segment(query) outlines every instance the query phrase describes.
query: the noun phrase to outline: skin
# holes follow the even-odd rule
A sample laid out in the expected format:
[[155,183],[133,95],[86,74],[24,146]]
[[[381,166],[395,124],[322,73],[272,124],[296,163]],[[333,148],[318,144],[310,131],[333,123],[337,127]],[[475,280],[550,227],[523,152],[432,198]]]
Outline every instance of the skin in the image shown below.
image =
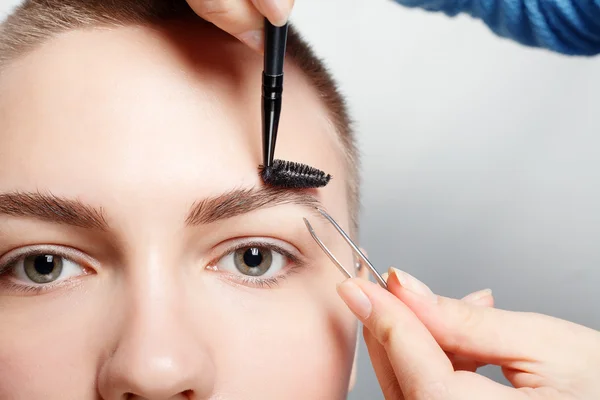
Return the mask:
[[[14,191],[48,193],[102,208],[108,226],[105,230],[76,227],[27,217],[0,215],[0,267],[14,251],[46,245],[79,251],[73,258],[83,268],[66,283],[38,293],[13,290],[8,282],[24,284],[5,272],[0,283],[0,399],[122,399],[129,394],[131,399],[345,399],[349,386],[356,342],[356,320],[338,296],[334,286],[344,278],[312,240],[302,221],[305,216],[344,265],[353,266],[352,254],[341,238],[309,208],[292,204],[263,209],[210,224],[187,227],[184,216],[195,202],[236,188],[260,187],[257,166],[261,160],[260,119],[260,84],[262,57],[214,28],[180,23],[171,26],[133,27],[69,32],[49,41],[3,70],[0,81],[0,194]],[[284,105],[277,150],[278,158],[303,162],[331,173],[335,177],[326,188],[311,192],[346,230],[349,224],[345,169],[337,136],[328,122],[326,110],[303,75],[288,62]],[[242,283],[243,275],[233,267],[215,267],[229,245],[254,237],[286,248],[305,262],[303,267],[289,261],[279,274],[287,276],[271,287],[261,288]]]

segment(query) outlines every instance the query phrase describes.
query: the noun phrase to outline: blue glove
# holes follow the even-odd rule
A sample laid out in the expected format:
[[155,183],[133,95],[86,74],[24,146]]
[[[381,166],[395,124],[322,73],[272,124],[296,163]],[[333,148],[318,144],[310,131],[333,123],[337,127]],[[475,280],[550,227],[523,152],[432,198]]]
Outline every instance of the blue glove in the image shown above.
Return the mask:
[[465,13],[482,20],[497,34],[503,37],[509,38],[525,45],[544,48],[564,54],[586,56],[600,54],[600,0],[395,0],[406,7],[417,7],[429,11],[442,12],[450,16],[454,16],[460,13]]

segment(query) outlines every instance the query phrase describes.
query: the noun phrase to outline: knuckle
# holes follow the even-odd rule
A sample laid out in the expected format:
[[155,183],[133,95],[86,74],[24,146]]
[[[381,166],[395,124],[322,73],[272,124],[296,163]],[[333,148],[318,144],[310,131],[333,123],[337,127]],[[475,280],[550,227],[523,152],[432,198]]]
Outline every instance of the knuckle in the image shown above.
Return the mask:
[[454,322],[456,325],[453,330],[458,333],[454,339],[453,342],[448,344],[448,348],[446,350],[456,354],[461,352],[463,345],[471,334],[479,329],[483,321],[484,313],[480,312],[472,307],[462,304],[463,305],[450,304],[455,309],[454,311],[456,316]]
[[375,323],[375,333],[378,340],[383,347],[387,348],[391,346],[395,341],[395,337],[399,329],[398,330],[397,322],[392,319],[379,317]]
[[475,312],[472,308],[468,307],[462,307],[460,311],[460,316],[459,321],[465,329],[467,331],[477,328],[481,323],[481,318],[482,314]]

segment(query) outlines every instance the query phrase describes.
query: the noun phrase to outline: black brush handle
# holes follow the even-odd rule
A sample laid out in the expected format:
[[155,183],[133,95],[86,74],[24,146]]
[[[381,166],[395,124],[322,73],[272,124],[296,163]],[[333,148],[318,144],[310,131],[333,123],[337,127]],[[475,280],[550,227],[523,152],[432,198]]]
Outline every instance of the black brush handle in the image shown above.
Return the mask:
[[288,34],[288,23],[280,27],[275,26],[265,19],[265,36],[264,59],[264,72],[266,75],[273,76],[282,75]]
[[264,67],[262,81],[262,127],[263,149],[263,167],[272,167],[276,142],[281,111],[283,86],[283,68],[286,49],[288,29],[288,23],[281,27],[274,26],[269,21],[265,19],[265,34]]

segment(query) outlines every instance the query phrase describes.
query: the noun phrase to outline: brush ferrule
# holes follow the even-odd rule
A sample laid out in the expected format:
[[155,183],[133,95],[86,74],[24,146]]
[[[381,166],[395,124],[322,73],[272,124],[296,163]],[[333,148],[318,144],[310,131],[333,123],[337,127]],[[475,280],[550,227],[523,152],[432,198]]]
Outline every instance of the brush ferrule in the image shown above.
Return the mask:
[[264,98],[274,100],[282,98],[283,86],[283,74],[279,75],[269,75],[263,72],[262,83],[262,95]]

